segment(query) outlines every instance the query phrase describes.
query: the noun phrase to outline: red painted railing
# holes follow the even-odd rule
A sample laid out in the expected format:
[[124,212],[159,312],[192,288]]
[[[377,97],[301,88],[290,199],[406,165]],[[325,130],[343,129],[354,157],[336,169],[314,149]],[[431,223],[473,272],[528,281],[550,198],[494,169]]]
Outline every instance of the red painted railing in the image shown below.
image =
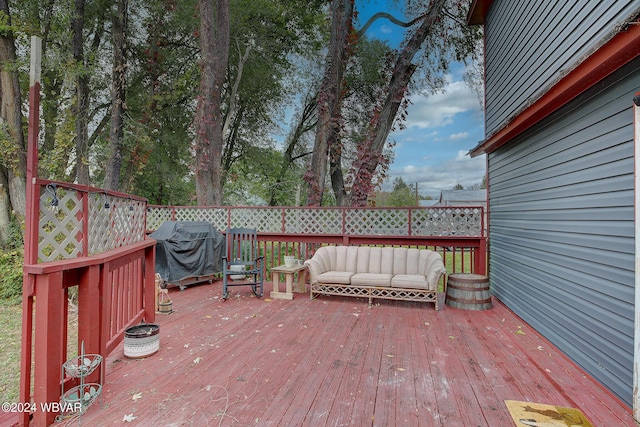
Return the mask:
[[414,248],[426,248],[437,251],[443,257],[448,273],[475,273],[485,275],[487,271],[486,252],[486,238],[482,237],[418,237],[396,236],[351,236],[311,235],[291,235],[268,233],[258,233],[258,239],[261,245],[260,253],[265,255],[265,265],[268,271],[273,267],[284,264],[283,256],[292,250],[294,255],[302,260],[310,258],[318,247],[326,244],[348,245],[392,246]]
[[[96,353],[105,357],[122,342],[124,329],[142,321],[153,322],[155,314],[155,241],[139,236],[124,240],[120,237],[131,233],[132,221],[145,225],[155,209],[161,212],[172,212],[170,219],[176,219],[176,211],[196,217],[181,220],[214,220],[219,217],[224,221],[216,227],[223,229],[239,223],[258,228],[261,253],[265,255],[267,272],[274,266],[282,264],[284,255],[293,247],[298,258],[310,258],[317,247],[328,244],[427,247],[440,252],[450,273],[465,272],[486,273],[486,244],[482,208],[463,208],[457,212],[450,208],[408,209],[292,208],[182,208],[152,207],[150,213],[145,207],[145,201],[117,193],[107,193],[99,189],[57,182],[52,194],[43,190],[50,181],[34,180],[34,205],[40,205],[40,215],[33,215],[34,229],[45,235],[37,235],[27,244],[24,271],[23,310],[23,337],[20,400],[35,404],[36,409],[45,403],[59,402],[63,383],[66,390],[73,385],[70,379],[61,377],[61,367],[67,358],[68,314],[68,295],[71,288],[78,287],[78,350],[83,343],[85,353]],[[68,230],[69,239],[80,248],[77,257],[38,263],[38,254],[44,254],[48,248],[57,248],[65,258],[64,248],[70,244],[59,246],[52,235],[74,223],[80,230]],[[21,422],[26,427],[32,414],[34,426],[46,426],[54,421],[56,414],[37,410],[22,415]],[[434,227],[453,231],[452,235],[425,235]],[[60,211],[52,214],[50,210],[55,193]],[[111,249],[93,254],[91,248],[106,248]],[[267,229],[276,217],[275,231]],[[77,199],[83,209],[74,208]],[[264,226],[251,221],[263,221]],[[69,206],[61,206],[64,200]],[[31,377],[33,359],[33,382]]]
[[292,247],[298,258],[309,259],[318,246],[327,244],[417,247],[427,247],[441,254],[450,273],[469,272],[486,275],[486,246],[484,208],[479,206],[450,207],[361,208],[339,207],[232,207],[156,206],[150,205],[146,222],[149,229],[154,230],[165,221],[206,221],[222,232],[229,227],[247,227],[257,229],[267,269],[283,264],[283,257]]
[[[50,425],[57,414],[40,411],[41,404],[60,401],[62,380],[70,383],[69,379],[61,378],[61,367],[67,358],[68,310],[68,292],[71,287],[77,286],[78,298],[78,346],[83,343],[85,353],[106,356],[122,341],[125,329],[142,321],[153,322],[155,318],[154,269],[155,242],[151,239],[93,256],[24,266],[24,273],[28,286],[24,291],[25,300],[23,306],[23,340],[21,398],[22,402],[32,402],[36,409],[33,413],[33,425],[39,426]],[[29,395],[32,348],[34,361],[33,400]],[[28,425],[28,419],[23,419],[23,425]],[[30,339],[35,330],[33,344]],[[74,384],[68,384],[67,389]]]
[[[37,179],[30,180],[27,205],[27,232],[25,238],[25,263],[23,271],[23,294],[20,399],[30,410],[21,414],[19,424],[28,426],[32,415],[34,426],[47,426],[53,422],[58,414],[41,410],[60,401],[63,382],[66,390],[75,385],[70,378],[62,378],[61,367],[66,360],[79,354],[82,345],[86,354],[99,354],[104,358],[122,341],[125,329],[142,321],[153,322],[155,317],[155,241],[147,238],[145,232],[146,200],[135,196],[75,184]],[[77,287],[78,309],[77,352],[67,355],[68,335],[69,290]]]

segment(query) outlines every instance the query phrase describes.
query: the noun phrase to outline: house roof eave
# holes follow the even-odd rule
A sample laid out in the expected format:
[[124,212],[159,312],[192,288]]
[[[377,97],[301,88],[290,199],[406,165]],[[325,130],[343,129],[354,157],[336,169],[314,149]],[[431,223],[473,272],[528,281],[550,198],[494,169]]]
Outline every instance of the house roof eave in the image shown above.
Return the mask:
[[563,106],[591,87],[635,58],[640,55],[638,48],[640,44],[640,25],[629,25],[625,30],[618,33],[570,72],[545,91],[539,99],[528,106],[468,152],[471,158],[492,152]]
[[493,0],[473,0],[471,6],[467,15],[467,24],[471,26],[472,25],[484,25],[485,21],[486,13],[491,5]]

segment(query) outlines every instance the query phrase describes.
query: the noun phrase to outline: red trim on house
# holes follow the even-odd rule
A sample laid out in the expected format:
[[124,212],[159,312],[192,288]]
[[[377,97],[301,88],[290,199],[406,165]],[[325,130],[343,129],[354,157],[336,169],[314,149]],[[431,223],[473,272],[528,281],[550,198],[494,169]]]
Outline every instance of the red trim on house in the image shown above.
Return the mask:
[[627,30],[618,34],[599,49],[554,86],[537,101],[519,115],[494,135],[486,140],[470,151],[471,157],[492,152],[501,146],[551,114],[591,87],[635,58],[640,55],[640,25],[630,25]]

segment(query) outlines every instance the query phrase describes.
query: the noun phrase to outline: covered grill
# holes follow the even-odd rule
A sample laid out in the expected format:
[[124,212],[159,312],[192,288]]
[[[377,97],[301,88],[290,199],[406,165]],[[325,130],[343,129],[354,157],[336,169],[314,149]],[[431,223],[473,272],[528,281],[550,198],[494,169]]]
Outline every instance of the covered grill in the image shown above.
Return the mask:
[[208,222],[201,221],[193,222],[177,222],[172,221],[164,223],[154,232],[149,236],[157,241],[155,265],[156,273],[160,275],[165,285],[170,284],[178,286],[182,289],[191,284],[213,280],[213,275],[222,272],[222,257],[224,253],[224,237]]

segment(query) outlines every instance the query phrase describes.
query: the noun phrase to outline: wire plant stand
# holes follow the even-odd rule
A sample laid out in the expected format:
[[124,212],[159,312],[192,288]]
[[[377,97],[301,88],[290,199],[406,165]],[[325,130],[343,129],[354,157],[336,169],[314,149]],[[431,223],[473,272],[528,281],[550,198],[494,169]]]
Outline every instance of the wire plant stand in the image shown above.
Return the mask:
[[[66,361],[62,366],[62,379],[60,409],[60,413],[56,421],[60,421],[77,415],[79,424],[81,423],[80,416],[100,397],[100,407],[102,407],[102,386],[104,382],[104,365],[102,356],[98,354],[84,354],[84,342],[82,342],[80,355]],[[100,373],[99,382],[85,382],[87,377],[93,373],[96,369],[100,369]],[[65,390],[65,380],[68,378],[79,379],[79,384]]]

